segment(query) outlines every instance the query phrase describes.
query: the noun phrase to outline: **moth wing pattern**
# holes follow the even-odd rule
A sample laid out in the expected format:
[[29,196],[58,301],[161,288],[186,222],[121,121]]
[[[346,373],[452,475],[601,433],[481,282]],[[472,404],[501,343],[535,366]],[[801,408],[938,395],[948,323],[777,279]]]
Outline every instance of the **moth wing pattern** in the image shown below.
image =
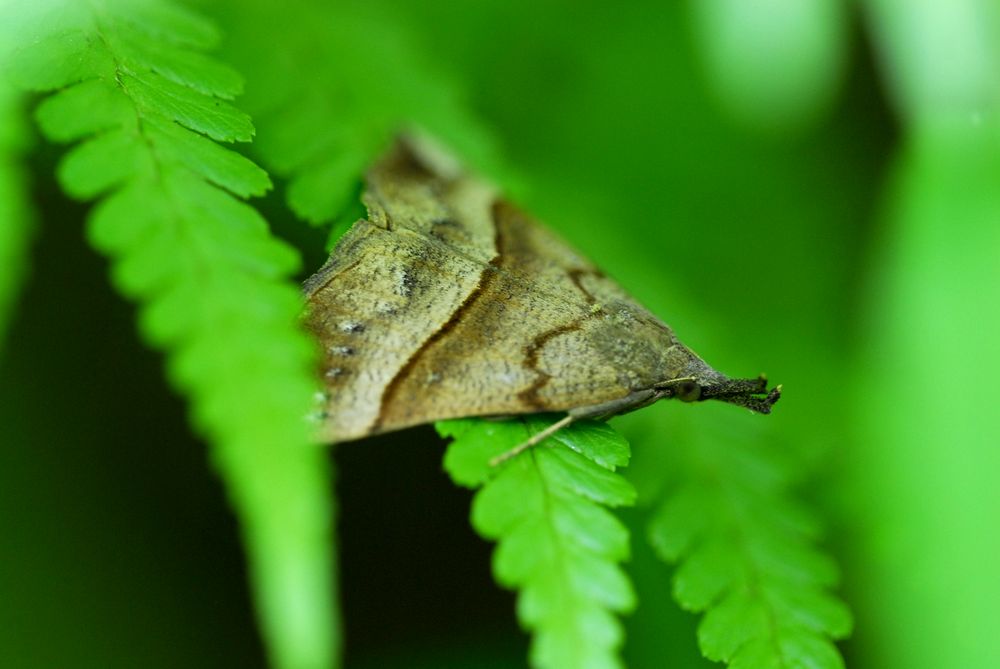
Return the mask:
[[562,239],[499,196],[492,185],[462,171],[450,157],[416,139],[403,138],[367,174],[364,201],[370,213],[341,238],[324,267],[304,285],[310,305],[306,322],[324,348],[325,417],[321,431],[323,438],[340,441],[449,418],[563,411],[622,400],[637,390],[651,387],[667,364],[663,353],[675,342],[674,334]]

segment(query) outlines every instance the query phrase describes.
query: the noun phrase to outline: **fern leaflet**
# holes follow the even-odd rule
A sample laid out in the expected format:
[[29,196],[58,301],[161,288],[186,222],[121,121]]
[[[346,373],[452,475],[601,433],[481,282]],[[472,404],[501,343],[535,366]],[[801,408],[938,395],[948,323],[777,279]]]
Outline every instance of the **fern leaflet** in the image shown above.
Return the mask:
[[615,650],[622,644],[622,627],[611,612],[627,612],[636,605],[632,587],[617,563],[629,557],[628,532],[603,506],[631,505],[635,498],[634,489],[613,470],[628,463],[629,445],[609,427],[595,422],[575,425],[493,469],[489,461],[547,425],[542,419],[530,418],[502,423],[469,419],[437,423],[440,434],[455,438],[445,454],[445,468],[457,484],[479,489],[472,504],[472,524],[481,536],[499,541],[494,557],[494,576],[502,586],[520,589],[517,611],[520,622],[534,633],[531,654],[532,665],[541,669],[598,669],[622,666]]
[[747,438],[744,421],[728,433],[724,427],[736,419],[729,412],[716,411],[714,423],[700,422],[698,430],[685,435],[690,445],[681,447],[684,482],[666,496],[649,525],[650,542],[663,560],[680,563],[674,578],[674,598],[687,610],[705,612],[697,634],[703,655],[738,669],[795,668],[833,669],[843,667],[843,661],[831,640],[847,636],[851,627],[851,616],[845,605],[826,591],[837,582],[838,572],[833,560],[812,546],[819,533],[818,521],[786,492],[796,468],[789,458],[765,438]]
[[214,443],[213,455],[241,518],[264,632],[275,666],[291,669],[318,669],[332,666],[337,654],[336,613],[331,605],[330,499],[324,454],[311,442],[306,416],[313,391],[313,345],[296,325],[302,299],[288,278],[298,267],[298,253],[270,235],[266,221],[236,196],[260,195],[271,186],[267,174],[247,159],[211,141],[249,141],[254,131],[249,117],[225,100],[241,92],[240,75],[202,53],[218,40],[214,27],[193,13],[167,1],[97,1],[60,3],[12,63],[11,71],[22,84],[35,90],[57,90],[37,108],[37,120],[45,136],[60,142],[80,141],[59,164],[59,180],[66,192],[80,199],[102,198],[87,222],[90,241],[111,258],[113,280],[118,289],[141,304],[140,325],[146,341],[168,352],[168,373],[175,386],[190,398],[193,423]]

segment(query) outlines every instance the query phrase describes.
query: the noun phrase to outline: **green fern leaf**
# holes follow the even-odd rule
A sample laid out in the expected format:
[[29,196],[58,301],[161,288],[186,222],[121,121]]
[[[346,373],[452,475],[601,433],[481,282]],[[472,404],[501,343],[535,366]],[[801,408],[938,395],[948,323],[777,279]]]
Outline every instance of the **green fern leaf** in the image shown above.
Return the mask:
[[312,443],[306,418],[314,391],[313,344],[297,326],[302,296],[288,278],[300,266],[297,252],[271,236],[265,219],[238,198],[262,194],[271,187],[268,175],[251,161],[211,141],[247,141],[254,132],[249,116],[224,100],[240,92],[240,75],[199,51],[217,41],[216,29],[193,13],[164,1],[99,1],[64,3],[44,23],[47,33],[35,36],[10,64],[14,76],[35,90],[60,89],[38,105],[37,118],[44,135],[57,142],[80,141],[59,164],[58,179],[68,194],[83,199],[103,198],[88,220],[89,241],[111,258],[115,287],[141,304],[140,327],[148,342],[167,351],[168,376],[190,399],[193,424],[214,443],[213,455],[241,518],[264,631],[275,666],[291,669],[325,669],[334,665],[338,650],[336,613],[331,605],[331,505],[324,454]]
[[612,612],[628,612],[636,605],[633,589],[618,564],[629,557],[628,531],[606,508],[634,504],[636,491],[613,470],[628,462],[628,443],[606,425],[591,423],[577,424],[495,468],[489,465],[490,459],[505,452],[548,424],[543,420],[528,418],[505,423],[472,419],[438,422],[439,433],[454,438],[445,455],[445,468],[457,484],[480,489],[473,500],[472,525],[483,538],[499,541],[493,563],[496,580],[503,586],[520,590],[516,614],[523,625],[534,632],[531,654],[532,665],[541,669],[597,669],[623,666],[615,651],[622,643],[622,627]]
[[154,109],[161,115],[219,141],[251,141],[254,130],[249,116],[227,103],[215,100],[203,94],[162,77],[152,75],[136,76],[121,75],[122,85],[126,92],[135,102],[139,109]]
[[0,269],[0,348],[20,287],[28,268],[28,250],[34,226],[34,220],[29,202],[27,180],[22,163],[22,156],[27,147],[29,134],[24,122],[23,97],[13,90],[4,82],[0,82]]
[[243,79],[235,70],[201,53],[143,36],[126,32],[120,34],[119,51],[122,63],[134,71],[151,71],[175,83],[192,89],[205,95],[226,99],[232,99],[243,92]]
[[[39,125],[45,135],[53,141],[69,142],[81,139],[102,131],[123,127],[134,117],[134,109],[130,102],[113,83],[103,79],[95,78],[77,84],[53,94],[41,102],[35,113]],[[88,111],[83,114],[79,113],[82,108]]]
[[837,583],[838,571],[832,559],[812,547],[820,532],[817,520],[787,492],[797,467],[793,460],[765,439],[722,431],[737,418],[716,411],[716,429],[703,425],[689,436],[681,466],[684,483],[670,492],[659,506],[649,526],[650,543],[664,561],[680,563],[674,577],[674,597],[683,608],[704,613],[697,635],[704,656],[740,669],[799,668],[833,669],[845,666],[831,639],[843,638],[851,631],[851,616],[845,605],[827,591]]

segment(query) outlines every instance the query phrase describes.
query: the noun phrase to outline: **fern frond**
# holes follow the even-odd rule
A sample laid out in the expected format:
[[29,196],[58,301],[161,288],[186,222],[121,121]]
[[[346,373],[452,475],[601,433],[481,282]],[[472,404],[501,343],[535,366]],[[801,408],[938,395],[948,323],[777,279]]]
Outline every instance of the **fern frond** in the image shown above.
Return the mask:
[[29,132],[24,121],[25,116],[22,96],[4,82],[0,80],[0,269],[0,347],[1,351],[5,334],[21,284],[28,269],[28,251],[34,225],[34,219],[27,192],[27,179],[23,167],[23,155],[28,143]]
[[237,56],[246,71],[255,71],[254,90],[247,99],[261,132],[261,140],[253,145],[257,156],[273,173],[288,178],[287,202],[297,215],[315,224],[355,219],[358,185],[365,169],[398,131],[417,125],[434,134],[472,164],[496,176],[493,141],[449,77],[429,63],[412,38],[391,14],[338,3],[255,4],[249,8],[241,8],[239,21],[255,34],[260,25],[274,26],[284,50],[280,59],[258,49]]
[[267,174],[249,160],[211,141],[248,141],[254,133],[249,116],[225,101],[241,90],[239,75],[201,52],[218,39],[214,27],[190,11],[165,1],[92,1],[63,3],[45,22],[46,33],[36,36],[11,64],[12,72],[27,88],[56,91],[39,105],[36,118],[44,134],[57,142],[80,141],[61,161],[58,178],[66,192],[81,199],[102,198],[88,220],[89,241],[112,259],[113,281],[119,290],[139,303],[141,332],[149,343],[168,352],[168,377],[191,400],[190,412],[195,426],[214,443],[213,455],[241,519],[263,628],[275,666],[290,669],[325,669],[333,665],[338,651],[336,612],[331,605],[331,503],[324,453],[311,442],[306,417],[314,390],[313,345],[297,325],[302,298],[288,277],[298,268],[298,253],[270,235],[266,221],[238,197],[262,194],[271,186]]
[[788,492],[796,467],[791,458],[761,434],[757,439],[736,427],[728,432],[725,426],[742,417],[716,410],[713,423],[699,421],[699,429],[686,436],[680,474],[684,482],[668,493],[649,524],[649,539],[660,558],[679,565],[674,577],[674,597],[684,609],[705,613],[698,630],[699,646],[706,657],[742,669],[813,667],[820,669],[843,668],[843,661],[831,640],[845,637],[851,629],[851,615],[843,603],[828,592],[839,577],[834,561],[814,547],[821,528],[815,517]]
[[493,562],[495,578],[503,586],[520,590],[517,612],[521,624],[534,632],[530,663],[540,669],[602,669],[622,666],[616,651],[622,642],[623,631],[613,612],[628,612],[636,605],[632,587],[618,564],[629,557],[629,532],[606,508],[634,504],[635,490],[613,470],[628,463],[629,451],[626,441],[606,425],[594,423],[577,424],[493,469],[488,462],[546,426],[545,420],[530,418],[502,423],[472,419],[441,422],[436,425],[441,435],[453,437],[443,464],[456,484],[479,489],[472,504],[472,525],[482,537],[499,541]]

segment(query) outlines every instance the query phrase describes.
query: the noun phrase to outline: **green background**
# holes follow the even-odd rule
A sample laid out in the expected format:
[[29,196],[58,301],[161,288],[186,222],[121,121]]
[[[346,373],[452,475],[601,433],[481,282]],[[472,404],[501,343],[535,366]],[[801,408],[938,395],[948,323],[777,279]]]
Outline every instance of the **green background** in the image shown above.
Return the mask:
[[[845,596],[857,616],[855,636],[842,647],[850,667],[1000,667],[996,637],[1000,500],[994,481],[1000,471],[1000,315],[1000,10],[988,0],[929,3],[749,2],[710,0],[695,3],[437,2],[369,4],[377,23],[408,34],[423,57],[449,73],[497,141],[505,174],[525,206],[558,230],[666,321],[709,362],[735,376],[765,372],[786,390],[774,416],[766,419],[708,406],[658,405],[617,423],[634,441],[636,482],[680,440],[708,432],[717,421],[769,421],[766,436],[794,454],[802,492],[829,520],[827,544],[843,563]],[[0,360],[0,658],[10,667],[255,667],[265,662],[250,611],[236,526],[204,451],[185,426],[181,401],[164,388],[158,358],[136,342],[131,308],[107,286],[104,262],[86,247],[80,227],[84,209],[64,199],[51,177],[58,152],[42,145],[32,156],[33,194],[42,224],[32,251],[32,270]],[[429,428],[346,445],[336,452],[340,506],[341,574],[349,667],[521,667],[526,645],[513,620],[513,598],[490,583],[489,548],[467,527],[468,494],[453,487],[440,468],[441,443]],[[643,600],[628,622],[630,667],[699,666],[693,618],[670,603],[669,573],[637,542],[630,569]],[[254,105],[254,58],[281,57],[257,3],[202,2],[198,6],[234,36],[220,53],[248,76],[248,105]],[[297,222],[283,206],[280,188],[260,205],[278,233],[297,240],[311,269],[322,261],[324,235]],[[344,69],[359,68],[373,55],[360,50]],[[626,515],[641,539],[642,509]]]

